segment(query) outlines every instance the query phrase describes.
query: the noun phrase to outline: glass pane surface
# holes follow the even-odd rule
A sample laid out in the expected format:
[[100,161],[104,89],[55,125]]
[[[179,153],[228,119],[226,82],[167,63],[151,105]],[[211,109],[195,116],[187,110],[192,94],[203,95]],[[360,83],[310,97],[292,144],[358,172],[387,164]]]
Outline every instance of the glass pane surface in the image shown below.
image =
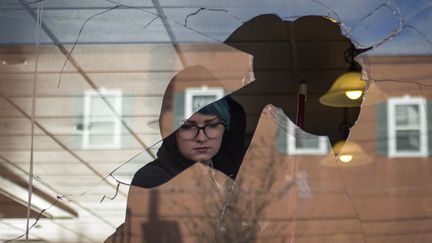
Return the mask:
[[[432,55],[431,2],[394,0],[358,1],[311,0],[261,1],[254,0],[222,1],[163,0],[157,1],[118,0],[71,1],[61,0],[7,0],[0,3],[0,176],[0,241],[59,242],[306,242],[358,243],[432,242],[432,162]],[[206,115],[214,115],[226,125],[217,135],[208,137],[201,131],[191,140],[176,131],[187,118],[201,128],[212,122]],[[334,82],[344,74],[352,71],[360,72],[361,78],[357,83],[345,82],[338,86]],[[344,93],[351,90],[362,90],[362,97],[349,100]],[[210,102],[205,115],[196,111]],[[321,102],[329,94],[335,103]]]
[[400,151],[419,151],[420,149],[420,136],[419,131],[397,131],[397,138],[396,136],[397,142],[397,150]]
[[319,139],[317,138],[297,138],[296,141],[296,148],[303,149],[319,149]]
[[419,109],[418,105],[397,105],[396,108],[396,125],[405,126],[419,126]]

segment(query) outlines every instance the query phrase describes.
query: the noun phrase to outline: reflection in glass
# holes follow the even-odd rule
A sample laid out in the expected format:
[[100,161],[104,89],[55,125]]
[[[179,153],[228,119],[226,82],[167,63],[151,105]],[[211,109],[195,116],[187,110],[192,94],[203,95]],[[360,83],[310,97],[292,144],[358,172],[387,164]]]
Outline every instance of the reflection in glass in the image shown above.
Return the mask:
[[419,106],[417,105],[396,105],[396,124],[400,127],[404,126],[404,125],[408,127],[418,127],[419,123]]
[[214,95],[203,95],[199,96],[195,95],[194,97],[193,95],[192,107],[193,105],[193,111],[194,113],[202,107],[206,105],[206,104],[210,104],[212,102],[217,100],[217,97]]
[[[201,108],[217,100],[222,98],[225,92],[224,87],[208,87],[204,85],[200,87],[189,87],[185,89],[185,116],[183,117],[187,118],[197,111]],[[176,104],[179,105],[181,104]]]
[[328,151],[329,145],[329,141],[327,136],[318,136],[306,133],[299,128],[295,126],[292,122],[288,120],[287,122],[288,126],[288,134],[287,140],[288,150],[288,154],[293,155],[326,155]]
[[412,151],[416,152],[420,151],[420,135],[419,131],[409,131],[400,130],[396,131],[396,149],[399,151]]
[[295,142],[296,149],[309,149],[318,148],[319,144],[319,138],[317,137],[315,138],[301,139],[297,138]]
[[389,112],[388,110],[389,140],[389,155],[397,157],[427,156],[428,137],[425,105],[426,103],[424,98],[418,97],[405,96],[403,97],[390,97],[388,101]]
[[82,134],[82,145],[83,149],[118,149],[121,145],[121,131],[122,123],[121,125],[122,105],[122,92],[119,90],[110,90],[102,89],[100,93],[92,90],[88,90],[85,92],[84,99]]
[[[187,242],[198,233],[218,228],[209,222],[224,216],[226,223],[220,232],[231,232],[231,243],[243,237],[245,242],[262,241],[287,242],[276,237],[290,235],[296,242],[392,242],[432,243],[431,192],[432,117],[430,1],[325,1],[321,0],[305,1],[206,1],[198,4],[192,0],[130,1],[21,1],[2,1],[0,48],[0,187],[2,203],[0,207],[0,242],[24,234],[29,177],[33,176],[32,208],[49,208],[36,226],[30,230],[29,241],[66,242],[101,242],[124,220],[127,196],[136,197],[135,211],[128,214],[128,221],[145,222],[126,229],[117,237],[116,242],[168,241]],[[201,107],[246,85],[248,92],[240,93],[234,98],[247,106],[247,141],[252,141],[249,157],[235,189],[219,187],[207,172],[209,167],[198,163],[193,173],[182,174],[182,179],[154,194],[146,190],[128,194],[128,185],[117,186],[117,180],[129,182],[134,172],[154,159],[161,142],[182,123],[158,123],[160,113],[168,110],[177,111],[172,117],[186,119]],[[297,85],[288,85],[288,81],[305,79],[310,85],[307,107],[306,131],[318,135],[333,134],[332,144],[340,140],[339,127],[343,113],[319,106],[317,99],[327,80],[333,81],[348,68],[346,63],[335,57],[348,47],[344,38],[333,38],[324,25],[303,21],[300,25],[282,22],[306,15],[330,16],[353,41],[363,47],[375,46],[363,58],[363,74],[367,80],[380,89],[383,93],[366,94],[366,100],[376,97],[369,107],[363,106],[359,121],[352,127],[349,139],[361,146],[360,155],[352,153],[351,161],[342,155],[351,151],[347,143],[337,161],[331,153],[334,167],[321,165],[319,156],[290,154],[287,143],[299,150],[318,146],[317,138],[288,133],[295,141],[283,140],[285,153],[272,155],[275,123],[260,117],[264,106],[270,103],[282,108],[291,119],[295,116]],[[172,76],[180,70],[196,65],[206,66],[221,82],[198,80],[196,84],[173,87],[175,94],[161,109],[162,98]],[[233,38],[223,43],[239,26],[256,17],[268,13],[276,14]],[[185,105],[188,87],[202,89],[223,88],[222,93],[197,94]],[[127,239],[132,229],[156,232],[155,237]],[[122,91],[118,108],[116,95],[102,94],[102,88]],[[231,212],[221,216],[224,193],[233,191],[224,210]],[[90,89],[100,92],[85,103],[85,91]],[[297,176],[291,176],[291,165],[295,159],[299,162]],[[403,100],[404,95],[411,97],[396,104],[391,99]],[[32,150],[34,171],[29,170]],[[259,120],[258,136],[252,134]],[[340,34],[337,24],[330,32]],[[31,218],[36,217],[39,211],[32,211]],[[240,48],[253,54],[239,53]],[[224,173],[215,174],[225,180]],[[254,217],[244,217],[259,211]],[[197,224],[189,224],[194,217]],[[251,78],[242,78],[246,72]],[[159,127],[168,132],[159,133]],[[35,133],[30,132],[33,122]]]

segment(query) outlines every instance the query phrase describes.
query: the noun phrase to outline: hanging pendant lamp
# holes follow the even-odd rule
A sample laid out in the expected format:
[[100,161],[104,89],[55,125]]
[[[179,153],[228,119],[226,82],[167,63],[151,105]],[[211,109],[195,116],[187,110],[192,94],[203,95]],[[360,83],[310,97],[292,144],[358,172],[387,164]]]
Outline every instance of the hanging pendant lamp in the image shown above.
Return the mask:
[[330,153],[325,159],[321,161],[322,164],[328,166],[334,166],[351,167],[355,166],[364,165],[372,162],[373,158],[364,151],[360,145],[354,142],[345,140],[341,140],[333,146],[333,150],[334,154]]
[[320,97],[320,103],[327,106],[336,107],[356,107],[360,106],[363,100],[363,92],[366,86],[366,82],[360,78],[361,74],[355,71],[351,71],[344,74],[337,78],[327,93]]

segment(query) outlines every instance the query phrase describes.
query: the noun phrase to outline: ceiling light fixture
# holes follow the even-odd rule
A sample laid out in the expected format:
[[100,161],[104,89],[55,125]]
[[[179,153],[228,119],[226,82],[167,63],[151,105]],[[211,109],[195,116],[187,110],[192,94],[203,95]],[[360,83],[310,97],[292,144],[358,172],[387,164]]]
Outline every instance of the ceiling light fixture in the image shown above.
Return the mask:
[[366,83],[363,79],[362,81],[360,72],[353,71],[344,74],[337,78],[327,93],[320,97],[320,103],[327,106],[334,107],[359,107],[364,99],[359,98],[363,96],[363,91],[366,87]]
[[[357,165],[371,162],[372,160],[370,156],[366,154],[360,145],[354,142],[347,141],[349,134],[349,128],[353,125],[348,122],[348,107],[358,107],[362,104],[364,91],[366,88],[366,81],[361,79],[361,74],[360,72],[361,68],[354,60],[355,56],[369,49],[357,50],[352,44],[344,53],[344,59],[349,65],[348,72],[343,74],[336,79],[327,93],[320,97],[320,103],[327,106],[342,108],[344,109],[344,119],[341,124],[340,128],[343,135],[343,139],[336,143],[332,148],[335,156],[336,154],[337,161],[346,166],[349,165]],[[323,163],[327,165],[337,165],[337,163],[332,162],[335,158],[326,158]]]
[[361,72],[360,74],[361,67],[355,62],[354,57],[363,52],[369,49],[363,49],[357,50],[352,44],[344,53],[344,59],[349,66],[348,71],[337,78],[330,88],[327,93],[320,97],[320,103],[327,106],[334,107],[358,107],[362,104],[364,91],[366,87],[366,81],[361,79]]
[[363,93],[363,91],[361,90],[352,90],[350,91],[346,91],[345,94],[348,98],[352,100],[356,100],[361,97],[361,96]]
[[351,162],[353,157],[351,154],[347,154],[345,155],[341,155],[339,156],[339,160],[342,162],[347,163]]
[[332,166],[334,167],[339,166],[346,167],[350,167],[368,164],[373,161],[373,157],[366,153],[363,149],[359,144],[352,141],[342,140],[333,145],[333,150],[334,154],[330,153],[325,159],[320,162],[327,166]]

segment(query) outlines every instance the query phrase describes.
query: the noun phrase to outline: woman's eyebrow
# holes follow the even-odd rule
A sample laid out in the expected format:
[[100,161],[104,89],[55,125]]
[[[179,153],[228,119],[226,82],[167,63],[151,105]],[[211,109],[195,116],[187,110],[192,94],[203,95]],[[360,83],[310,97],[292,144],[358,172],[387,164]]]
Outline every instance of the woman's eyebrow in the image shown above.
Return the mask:
[[[207,123],[217,120],[218,121],[221,119],[217,116],[216,116],[213,118],[207,119],[202,122]],[[186,120],[182,123],[197,124],[197,122],[193,120]]]
[[208,119],[203,122],[207,122],[205,123],[215,121],[216,119],[219,120],[219,118],[217,115],[216,117],[209,119]]

